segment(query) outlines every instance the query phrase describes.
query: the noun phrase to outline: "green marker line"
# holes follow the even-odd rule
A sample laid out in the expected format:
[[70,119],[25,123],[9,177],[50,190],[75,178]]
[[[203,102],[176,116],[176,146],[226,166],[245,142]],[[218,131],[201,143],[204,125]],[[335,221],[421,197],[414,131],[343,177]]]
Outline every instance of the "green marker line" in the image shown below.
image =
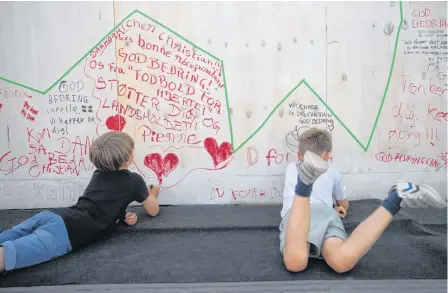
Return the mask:
[[258,133],[271,117],[273,113],[298,87],[302,82],[312,92],[315,97],[319,99],[324,106],[325,106],[341,125],[358,144],[365,152],[368,150],[378,123],[379,117],[382,111],[383,106],[388,92],[394,66],[395,60],[401,28],[403,20],[402,2],[400,0],[400,22],[394,46],[394,51],[391,64],[388,78],[380,106],[373,126],[370,135],[367,145],[365,147],[359,140],[352,132],[342,121],[336,114],[308,83],[303,79],[293,90],[288,93],[288,95],[279,102],[274,109],[256,130],[242,143],[234,150],[234,154],[236,152]]
[[3,77],[0,77],[0,80],[2,80],[4,81],[15,85],[29,90],[33,92],[40,93],[38,94],[43,94],[45,93],[39,90],[17,82],[7,79]]
[[304,84],[320,102],[326,107],[335,118],[341,125],[350,135],[363,149],[365,148],[364,146],[359,140],[352,132],[343,122],[339,117],[328,105],[312,87],[305,81],[304,80]]
[[137,11],[133,11],[114,27],[89,50],[73,65],[59,78],[51,85],[44,91],[35,89],[17,82],[6,79],[7,78],[0,77],[0,80],[6,81],[7,82],[24,88],[37,93],[44,95],[48,93],[51,90],[79,64],[87,55],[99,45],[115,30],[128,18],[134,13]]
[[127,19],[133,14],[137,11],[134,11],[129,14],[121,21],[115,26],[98,42],[89,50],[74,64],[58,79],[44,92],[44,94],[48,93],[51,90],[64,78],[83,60],[87,57],[87,55],[99,45],[113,32]]
[[231,142],[232,147],[232,151],[235,152],[233,131],[232,120],[230,110],[230,105],[228,95],[227,85],[224,67],[224,63],[221,59],[221,63],[223,78],[225,94],[225,97],[227,110],[229,127]]
[[197,46],[192,42],[187,39],[178,33],[174,31],[158,21],[154,19],[148,15],[138,10],[136,12],[149,19],[157,24],[170,32],[183,40],[189,44],[194,48],[196,48],[213,58],[217,61],[220,61],[220,59],[215,56],[214,55],[198,46]]
[[301,80],[282,100],[278,103],[259,127],[245,140],[234,150],[234,154],[235,153],[249,141],[252,137],[256,135],[267,122],[272,116],[284,101],[289,98],[292,93],[302,85],[305,81],[303,80]]
[[399,39],[401,32],[402,25],[403,21],[402,2],[400,2],[400,22],[399,24],[395,42],[392,60],[389,71],[389,73],[386,85],[381,102],[375,121],[371,131],[369,139],[367,144],[364,150],[367,151],[370,145],[375,131],[379,120],[380,115],[382,111],[386,97],[388,92],[391,79],[395,62]]
[[138,10],[135,10],[129,14],[112,29],[96,44],[88,51],[57,80],[44,91],[36,89],[26,85],[8,79],[0,76],[0,80],[7,82],[26,89],[43,95],[47,93],[52,89],[78,65],[93,50],[99,45],[115,30],[125,21],[134,14],[137,13],[147,18],[183,40],[192,46],[216,60],[221,62],[225,93],[226,103],[228,113],[228,117],[230,136],[234,154],[259,132],[280,106],[289,96],[303,84],[310,90],[313,94],[330,112],[335,118],[350,135],[361,147],[365,152],[369,148],[380,117],[389,88],[395,61],[398,45],[399,38],[401,31],[403,20],[403,14],[402,3],[400,0],[400,22],[394,46],[394,50],[391,64],[387,81],[381,103],[366,146],[364,146],[346,125],[342,121],[309,84],[303,79],[277,104],[267,117],[255,131],[235,149],[234,142],[232,119],[230,113],[230,105],[228,95],[226,78],[224,68],[224,62],[209,52],[199,47],[184,37],[146,14]]

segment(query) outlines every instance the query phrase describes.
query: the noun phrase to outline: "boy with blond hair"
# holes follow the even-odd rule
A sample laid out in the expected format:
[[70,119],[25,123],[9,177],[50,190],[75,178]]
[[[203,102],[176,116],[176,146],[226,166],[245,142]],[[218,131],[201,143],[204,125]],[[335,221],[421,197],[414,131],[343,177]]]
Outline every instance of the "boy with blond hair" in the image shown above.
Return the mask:
[[18,269],[38,264],[59,257],[84,246],[94,241],[120,223],[135,225],[137,221],[137,214],[126,210],[129,204],[135,201],[141,203],[149,216],[156,216],[159,211],[158,198],[159,187],[154,185],[147,186],[141,176],[128,170],[134,156],[134,141],[129,135],[123,132],[108,132],[97,138],[92,144],[89,155],[90,160],[97,169],[93,174],[89,184],[77,203],[70,207],[53,209],[41,212],[4,232],[0,233],[0,272]]
[[341,273],[351,270],[378,240],[402,205],[410,207],[425,207],[446,208],[446,202],[435,190],[424,184],[418,185],[400,179],[395,182],[390,189],[387,197],[377,209],[369,217],[359,224],[350,236],[346,234],[341,218],[345,217],[349,206],[346,197],[341,174],[332,166],[327,163],[332,149],[332,137],[328,131],[312,128],[300,135],[299,142],[298,162],[290,163],[286,170],[283,200],[283,208],[281,212],[282,221],[280,225],[280,249],[283,255],[284,266],[290,271],[298,272],[306,269],[309,257],[318,258],[323,258],[334,271]]

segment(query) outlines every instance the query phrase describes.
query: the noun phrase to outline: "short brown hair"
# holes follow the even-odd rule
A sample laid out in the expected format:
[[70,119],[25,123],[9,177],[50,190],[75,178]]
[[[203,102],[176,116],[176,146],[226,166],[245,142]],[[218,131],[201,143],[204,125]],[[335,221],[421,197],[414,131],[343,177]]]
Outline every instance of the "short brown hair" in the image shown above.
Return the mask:
[[317,128],[312,128],[300,134],[299,141],[299,152],[303,154],[307,151],[311,151],[320,156],[325,152],[332,152],[332,137],[330,132],[326,130]]
[[102,171],[110,172],[119,170],[124,164],[130,160],[134,147],[134,141],[127,133],[115,131],[111,131],[99,136],[93,143],[90,149],[89,156],[90,160],[96,168]]

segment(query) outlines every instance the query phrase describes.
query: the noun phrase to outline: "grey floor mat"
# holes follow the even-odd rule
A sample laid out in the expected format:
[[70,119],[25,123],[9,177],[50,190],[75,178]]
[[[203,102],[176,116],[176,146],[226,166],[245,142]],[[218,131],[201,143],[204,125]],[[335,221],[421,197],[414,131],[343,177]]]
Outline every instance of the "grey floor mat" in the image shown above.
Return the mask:
[[52,292],[79,293],[178,293],[262,293],[288,292],[319,293],[325,292],[338,293],[359,293],[357,292],[370,293],[390,292],[399,293],[420,293],[424,292],[439,293],[447,293],[447,285],[446,280],[403,280],[330,280],[284,281],[262,282],[189,283],[178,283],[174,284],[170,283],[158,284],[115,284],[93,285],[73,285],[51,286],[23,287],[8,288],[4,289],[0,288],[0,292],[11,293],[48,293]]
[[[163,207],[160,216],[152,219],[141,216],[141,220],[137,226],[124,228],[102,240],[79,251],[47,263],[0,276],[0,287],[34,286],[74,284],[126,284],[149,283],[188,283],[317,280],[356,279],[360,280],[377,279],[447,279],[447,265],[446,210],[404,210],[397,216],[377,243],[352,272],[341,275],[336,274],[321,260],[311,260],[308,268],[305,272],[294,274],[287,272],[284,268],[279,250],[278,229],[280,206],[232,206],[228,207],[212,206],[187,206],[185,207]],[[350,215],[344,222],[347,232],[351,232],[357,224],[371,213],[378,205],[377,201],[354,201],[350,208]],[[0,216],[1,230],[6,229],[4,219],[8,219],[9,226],[15,224],[36,211],[3,211]]]

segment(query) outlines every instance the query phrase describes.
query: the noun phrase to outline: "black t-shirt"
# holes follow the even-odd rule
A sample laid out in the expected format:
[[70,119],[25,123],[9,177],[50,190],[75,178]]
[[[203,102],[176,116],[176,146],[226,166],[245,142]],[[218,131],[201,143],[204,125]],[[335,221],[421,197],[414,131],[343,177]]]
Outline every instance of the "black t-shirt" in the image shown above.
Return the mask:
[[122,220],[127,207],[132,201],[143,202],[148,197],[148,193],[146,185],[143,179],[139,174],[130,172],[129,170],[123,170],[112,172],[106,172],[95,170],[89,184],[83,194],[74,206],[63,208],[52,209],[52,211],[61,216],[65,223],[73,250],[77,249],[95,240],[113,227]]

